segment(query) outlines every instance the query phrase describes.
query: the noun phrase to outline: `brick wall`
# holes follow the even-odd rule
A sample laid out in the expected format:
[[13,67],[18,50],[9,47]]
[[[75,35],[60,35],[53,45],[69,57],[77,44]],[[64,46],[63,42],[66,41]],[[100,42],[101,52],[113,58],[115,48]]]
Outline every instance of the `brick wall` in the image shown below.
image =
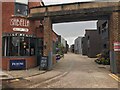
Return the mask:
[[[30,25],[27,27],[17,26],[11,26],[10,23],[10,19],[14,18],[27,20],[27,19],[26,17],[16,16],[14,14],[14,6],[15,8],[14,4],[15,6],[14,2],[3,2],[2,4],[2,8],[1,8],[3,12],[2,13],[2,28],[3,26],[2,31],[4,33],[20,33],[29,34],[33,34],[37,36],[38,37],[43,37],[43,32],[40,32],[40,26],[39,28],[40,22],[41,21],[34,21],[30,20],[29,23],[30,21]],[[15,58],[7,57],[2,57],[2,69],[8,70],[9,62],[10,59],[14,60],[18,59],[18,60],[22,58],[18,57],[20,58],[13,57]],[[27,68],[31,68],[36,66],[37,64],[36,58],[34,55],[33,57],[29,57],[25,58],[23,57],[27,62]],[[17,32],[13,31],[13,29],[14,27],[21,28],[28,28],[29,30],[29,32]],[[32,7],[37,5],[37,6],[41,4],[38,2],[31,2],[29,6]],[[2,34],[1,32],[0,34]],[[1,39],[0,41],[2,41]]]
[[[88,9],[93,8],[109,7],[108,6],[110,7],[119,5],[118,4],[117,2],[111,2],[113,3],[109,2],[103,2],[105,3],[101,2],[96,2],[98,3],[83,3],[77,4],[71,5],[73,4],[69,5],[65,5],[59,6],[60,5],[56,6],[51,6],[47,7],[47,10],[51,12],[51,11],[55,12],[57,11],[70,10],[74,10],[82,9],[86,9],[90,8]],[[41,12],[39,8],[34,8],[34,11],[32,8],[31,13],[31,14],[34,13],[40,13]],[[40,9],[42,10],[42,12],[46,10],[44,8]],[[38,9],[38,10],[37,11],[37,9]]]
[[5,32],[11,32],[12,28],[10,25],[10,19],[13,14],[14,16],[14,2],[3,2],[2,5],[2,31]]
[[47,55],[48,57],[48,54],[51,50],[52,52],[52,26],[51,19],[49,17],[45,17],[44,20],[44,45],[46,45],[46,50],[44,47],[44,55]]
[[[117,73],[120,73],[120,52],[115,52],[113,46],[114,48],[113,44],[114,46],[114,42],[120,42],[120,25],[119,27],[120,23],[120,19],[119,16],[120,18],[120,13],[119,12],[115,12],[111,14],[109,22],[110,38],[110,51],[115,53],[115,57],[116,56],[114,60],[115,61],[111,63],[116,66],[117,66]],[[113,61],[112,59],[111,61]],[[112,54],[113,54],[113,53],[112,52]],[[114,67],[114,66],[113,65],[113,67]]]
[[[2,34],[2,2],[0,0],[0,46],[2,46],[2,36],[1,38]],[[2,47],[0,47],[0,69],[2,66]]]
[[36,6],[40,6],[40,3],[38,2],[33,1],[35,2],[32,1],[34,0],[29,0],[29,4],[28,2],[29,6],[29,8],[36,7]]
[[2,69],[5,70],[10,70],[9,67],[9,61],[12,60],[19,60],[23,59],[26,60],[26,69],[32,68],[36,66],[37,66],[37,61],[35,57],[33,56],[29,57],[21,57],[23,58],[18,57],[14,58],[16,57],[3,57],[2,65]]

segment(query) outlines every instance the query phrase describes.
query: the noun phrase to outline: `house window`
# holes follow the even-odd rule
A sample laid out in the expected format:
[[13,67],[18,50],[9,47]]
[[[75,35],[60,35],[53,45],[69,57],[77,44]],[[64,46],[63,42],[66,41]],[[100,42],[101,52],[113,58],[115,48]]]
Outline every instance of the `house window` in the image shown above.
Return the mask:
[[100,27],[99,26],[98,31],[100,35],[101,33]]
[[38,40],[37,38],[37,54],[39,55],[43,55],[43,38],[39,38]]
[[31,38],[30,41],[30,56],[36,55],[35,54],[35,45],[36,41],[35,38]]
[[107,47],[107,45],[105,43],[103,47],[104,47],[105,50]]
[[20,56],[29,56],[30,54],[30,38],[22,37],[20,37],[19,40],[20,45],[18,49],[21,49],[19,50],[20,52]]
[[107,21],[102,24],[102,28],[105,28],[107,24]]
[[3,53],[2,51],[3,56],[31,56],[35,55],[35,38],[27,37],[23,37],[17,36],[13,37],[15,36],[6,36],[4,37],[3,38],[3,43],[2,41],[3,46],[2,44],[3,49],[2,47],[3,51],[2,49]]
[[108,31],[106,30],[108,29],[104,29],[104,32]]
[[91,36],[88,36],[88,41],[90,37]]
[[28,5],[27,4],[15,3],[15,15],[22,15],[27,16],[28,14]]

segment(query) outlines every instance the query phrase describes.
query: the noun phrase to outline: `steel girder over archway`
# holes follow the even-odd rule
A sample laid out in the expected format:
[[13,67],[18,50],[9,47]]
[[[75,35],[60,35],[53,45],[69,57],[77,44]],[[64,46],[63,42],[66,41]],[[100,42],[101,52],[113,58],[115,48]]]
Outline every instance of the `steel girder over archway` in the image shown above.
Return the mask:
[[[28,17],[28,19],[35,20],[44,20],[44,43],[46,43],[47,47],[48,48],[44,49],[44,55],[45,55],[49,56],[49,60],[50,64],[52,64],[52,33],[52,23],[56,23],[81,21],[96,20],[105,19],[109,20],[110,44],[110,48],[111,66],[111,71],[114,73],[120,73],[120,25],[120,6],[119,2],[78,2],[76,3],[62,4],[56,5],[52,5],[39,7],[35,7],[30,9],[30,13]],[[115,44],[116,46],[117,44],[117,50],[116,48]],[[52,65],[49,66],[50,69]]]

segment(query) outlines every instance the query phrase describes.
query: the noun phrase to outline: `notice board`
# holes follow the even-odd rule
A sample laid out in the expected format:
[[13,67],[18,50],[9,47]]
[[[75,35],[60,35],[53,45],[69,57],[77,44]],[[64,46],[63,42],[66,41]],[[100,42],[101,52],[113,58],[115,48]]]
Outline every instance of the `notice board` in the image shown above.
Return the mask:
[[48,56],[41,56],[40,63],[40,68],[38,69],[43,70],[47,70],[48,68]]

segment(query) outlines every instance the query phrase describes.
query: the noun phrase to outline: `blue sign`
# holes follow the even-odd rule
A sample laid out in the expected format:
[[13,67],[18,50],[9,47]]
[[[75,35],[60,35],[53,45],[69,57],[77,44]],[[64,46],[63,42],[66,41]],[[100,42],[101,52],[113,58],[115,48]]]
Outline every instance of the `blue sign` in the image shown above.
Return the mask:
[[10,60],[9,66],[10,64],[10,70],[16,70],[25,69],[26,67],[26,60]]

